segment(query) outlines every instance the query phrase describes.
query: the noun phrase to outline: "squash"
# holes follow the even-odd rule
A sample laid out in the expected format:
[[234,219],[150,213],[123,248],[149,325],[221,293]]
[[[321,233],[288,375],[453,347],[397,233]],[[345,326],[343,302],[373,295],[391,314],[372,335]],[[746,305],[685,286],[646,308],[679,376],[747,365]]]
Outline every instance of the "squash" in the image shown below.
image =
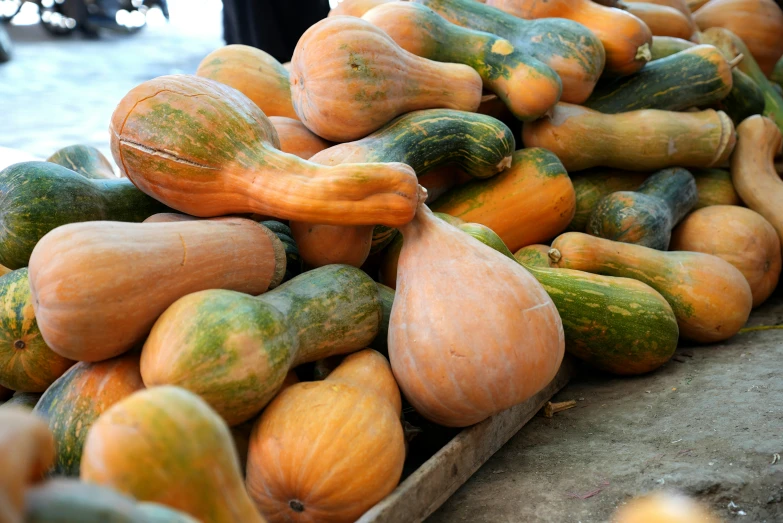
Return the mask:
[[194,76],[177,75],[161,77],[145,82],[128,93],[113,112],[111,127],[112,153],[121,170],[141,189],[182,212],[195,216],[208,217],[236,213],[253,213],[285,219],[344,225],[401,225],[412,218],[419,197],[415,174],[411,168],[400,164],[319,166],[278,150],[279,140],[272,125],[260,109],[235,90],[215,82]]
[[333,8],[329,11],[328,16],[330,17],[340,15],[359,17],[363,16],[366,12],[375,7],[395,0],[342,0]]
[[[336,145],[318,153],[309,160],[315,163],[332,166],[348,163],[381,162],[400,162],[409,165],[419,174],[431,173],[437,169],[457,166],[470,177],[487,178],[495,175],[510,165],[515,147],[515,139],[510,129],[500,121],[488,116],[445,109],[431,109],[409,113],[394,120],[379,130],[360,140]],[[345,227],[291,221],[291,228],[303,259],[313,268],[335,263],[346,264],[358,267],[363,264],[374,244],[382,243],[382,238],[373,239],[373,226]],[[452,171],[449,184],[455,185],[457,175]],[[378,233],[388,238],[388,230]],[[426,186],[427,180],[420,179],[420,183]]]
[[686,0],[687,5],[692,14],[693,13],[694,13],[705,4],[710,0]]
[[419,4],[427,6],[452,23],[475,30],[491,33],[508,40],[519,52],[536,59],[551,67],[560,77],[563,86],[561,101],[573,103],[580,103],[587,99],[603,71],[605,63],[605,51],[600,39],[586,27],[574,21],[561,18],[548,18],[537,20],[523,20],[493,7],[470,0],[413,0]]
[[75,365],[49,387],[40,399],[33,411],[48,420],[50,430],[55,438],[57,453],[53,471],[57,475],[78,477],[82,450],[89,429],[101,413],[120,400],[138,390],[144,388],[139,369],[139,353],[135,351],[121,356],[97,363],[80,362]]
[[601,199],[591,215],[586,228],[587,233],[619,242],[632,243],[660,250],[667,250],[671,237],[671,231],[693,207],[697,200],[697,187],[693,176],[687,170],[680,168],[672,168],[660,171],[647,179],[634,191],[626,191],[614,192]]
[[697,28],[692,19],[676,9],[668,6],[644,2],[633,2],[625,4],[625,9],[630,13],[642,20],[649,28],[652,34],[656,36],[670,36],[685,39],[689,39]]
[[375,283],[377,284],[382,311],[382,317],[380,322],[378,334],[370,346],[388,357],[388,329],[395,292],[392,288],[380,283]]
[[548,254],[550,247],[544,244],[534,244],[522,248],[516,251],[513,255],[516,260],[527,267],[549,267],[549,261]]
[[671,306],[678,322],[680,334],[683,338],[702,343],[711,343],[725,340],[737,333],[747,320],[752,306],[752,295],[749,285],[740,271],[724,260],[709,254],[689,252],[663,252],[638,245],[616,242],[581,233],[568,232],[555,239],[550,250],[550,261],[553,267],[574,269],[610,276],[629,277],[645,283],[660,293]]
[[636,74],[599,85],[583,105],[603,113],[613,114],[642,109],[657,109],[674,111],[717,103],[729,94],[733,85],[732,69],[722,53],[717,48],[707,45],[699,45],[652,62]]
[[96,148],[88,145],[73,145],[59,149],[49,157],[46,161],[60,165],[91,179],[115,179],[116,177],[112,166],[108,159]]
[[32,411],[43,394],[39,393],[14,392],[12,397],[0,406],[0,408],[23,408]]
[[778,4],[773,0],[710,0],[694,14],[694,19],[699,28],[703,31],[712,27],[721,27],[730,31],[739,37],[749,49],[753,57],[765,75],[771,74],[777,61],[783,56],[783,12]]
[[622,2],[626,4],[633,3],[637,3],[641,2],[674,8],[688,18],[693,24],[691,10],[688,6],[686,0],[625,0]]
[[273,116],[269,118],[276,131],[281,145],[280,150],[287,153],[295,155],[303,159],[308,159],[317,153],[331,146],[331,143],[321,138],[313,133],[298,120],[292,118],[277,116]]
[[488,180],[476,180],[452,189],[432,204],[432,210],[458,217],[464,221],[486,225],[498,234],[511,250],[516,250],[527,245],[550,239],[564,230],[574,215],[576,200],[572,184],[565,169],[556,156],[547,150],[538,148],[527,148],[514,153],[511,166],[500,174]]
[[526,147],[543,147],[555,153],[568,171],[577,171],[597,166],[611,167],[636,171],[651,171],[673,166],[705,168],[723,164],[729,158],[736,142],[734,127],[728,116],[723,112],[711,110],[683,113],[650,109],[611,115],[602,114],[594,110],[560,102],[555,108],[551,116],[523,125],[523,141]]
[[58,378],[76,362],[59,355],[52,351],[41,335],[34,310],[34,302],[30,291],[28,269],[23,268],[0,277],[0,333],[0,386],[22,392],[43,392]]
[[673,232],[671,248],[675,250],[702,252],[720,257],[730,263],[742,272],[749,284],[753,297],[753,307],[757,307],[767,299],[776,288],[781,270],[781,244],[775,229],[760,215],[752,210],[741,207],[725,205],[717,205],[701,209],[690,214]]
[[489,33],[478,31],[452,24],[426,6],[408,2],[394,2],[381,5],[367,12],[363,18],[387,33],[400,47],[418,56],[441,62],[461,63],[472,67],[480,74],[485,89],[497,95],[506,105],[517,119],[528,121],[539,118],[559,101],[562,90],[562,82],[556,72],[549,66],[517,49],[507,40]]
[[713,205],[726,205],[739,206],[743,205],[733,185],[729,171],[721,169],[699,169],[692,172],[696,183],[698,198],[696,203],[693,209],[695,210]]
[[[422,203],[412,222],[400,228],[404,239],[399,261],[397,288],[389,325],[388,349],[394,375],[404,395],[418,413],[429,420],[446,426],[463,427],[479,422],[496,413],[527,400],[552,380],[562,361],[564,350],[563,326],[554,304],[541,285],[519,264],[437,218]],[[471,313],[457,317],[446,312],[470,309]]]
[[359,139],[378,129],[399,115],[415,110],[440,107],[473,112],[478,108],[481,100],[482,82],[477,72],[467,65],[441,63],[421,58],[404,50],[382,31],[368,22],[355,17],[339,16],[324,19],[310,27],[299,40],[292,58],[291,89],[294,107],[300,119],[313,132],[326,139],[341,142]]
[[612,519],[612,523],[718,523],[722,520],[713,514],[703,505],[684,495],[668,492],[654,492],[654,493],[633,499],[619,508]]
[[534,0],[488,0],[486,4],[523,19],[556,18],[566,18],[582,24],[592,31],[601,41],[606,53],[606,71],[616,75],[627,75],[638,71],[650,58],[650,48],[652,35],[648,27],[638,18],[623,10],[605,6],[588,0],[557,0],[545,2]]
[[46,162],[23,162],[8,167],[0,172],[0,263],[11,269],[19,269],[28,265],[30,255],[37,242],[49,231],[64,224],[94,220],[109,220],[139,222],[153,214],[165,211],[166,207],[141,192],[128,179],[100,180],[87,178],[57,164]]
[[694,47],[700,44],[680,38],[667,36],[652,36],[651,56],[652,55],[651,61],[655,61]]
[[769,76],[769,80],[779,85],[783,84],[783,57],[781,57],[776,64],[772,72]]
[[293,238],[293,234],[290,227],[278,221],[270,220],[266,220],[259,223],[274,233],[283,244],[286,256],[285,271],[281,284],[286,282],[303,272],[303,262],[297,244]]
[[775,229],[783,243],[783,208],[780,203],[783,199],[783,181],[775,170],[774,157],[782,152],[783,136],[775,124],[767,118],[757,115],[745,120],[738,128],[739,137],[737,150],[731,160],[731,173],[733,184],[742,201],[751,209],[763,216]]
[[352,352],[365,347],[375,338],[381,318],[381,305],[375,283],[362,270],[342,265],[329,265],[300,275],[272,291],[258,297],[227,290],[209,290],[191,294],[178,300],[158,319],[143,348],[141,360],[141,373],[146,386],[177,385],[199,394],[232,426],[251,418],[269,402],[279,389],[288,370],[302,363],[313,361],[332,355]]
[[244,488],[236,452],[228,428],[221,418],[198,396],[180,388],[164,386],[139,391],[116,403],[103,413],[89,430],[81,460],[81,479],[85,482],[112,487],[139,500],[161,503],[184,512],[200,520],[221,523],[237,522],[258,523],[265,521],[255,509]]
[[88,222],[63,226],[48,234],[37,244],[30,261],[30,284],[37,321],[43,338],[57,354],[79,361],[99,361],[119,355],[144,339],[155,321],[173,302],[189,293],[207,289],[224,289],[259,294],[280,284],[285,272],[286,256],[282,243],[269,229],[251,220],[235,218],[164,223],[127,224],[116,222]]
[[589,218],[598,202],[605,196],[617,191],[631,191],[639,187],[649,174],[613,169],[598,168],[579,172],[571,173],[570,177],[574,188],[576,200],[574,217],[565,230],[570,231],[584,232]]
[[259,510],[270,522],[309,521],[352,522],[391,492],[399,482],[406,454],[401,415],[401,397],[389,364],[383,356],[372,350],[365,350],[349,356],[322,381],[296,384],[277,396],[261,415],[253,429],[248,458],[247,489]]
[[234,44],[222,47],[208,54],[200,63],[195,74],[227,85],[241,92],[259,107],[267,117],[280,116],[297,119],[292,103],[288,71],[273,57],[260,49],[245,45]]
[[[418,176],[419,184],[427,190],[427,198],[426,202],[432,203],[452,188],[473,178],[468,175],[459,167],[453,164],[436,168]],[[374,231],[374,237],[377,232]]]
[[145,523],[199,523],[197,520],[182,512],[161,504],[155,503],[143,502],[136,505],[136,512],[141,515]]

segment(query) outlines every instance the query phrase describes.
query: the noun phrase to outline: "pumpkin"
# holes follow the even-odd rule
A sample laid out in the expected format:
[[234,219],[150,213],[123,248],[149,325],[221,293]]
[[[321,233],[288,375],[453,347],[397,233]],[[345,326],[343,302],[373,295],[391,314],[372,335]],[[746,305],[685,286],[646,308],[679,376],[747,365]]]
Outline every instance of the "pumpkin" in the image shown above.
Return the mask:
[[550,250],[550,261],[553,267],[574,269],[610,276],[629,277],[645,283],[660,293],[671,306],[678,322],[680,334],[683,338],[702,343],[711,343],[725,340],[737,333],[747,320],[752,306],[752,295],[749,285],[740,271],[719,257],[703,253],[678,251],[674,252],[665,252],[638,245],[617,242],[577,232],[568,232],[555,239]]
[[694,210],[713,205],[743,205],[734,187],[731,179],[731,175],[727,170],[719,169],[701,169],[692,171],[696,184],[698,196],[697,202],[694,206]]
[[286,256],[282,243],[269,229],[251,220],[236,218],[160,223],[128,224],[117,222],[87,222],[63,226],[46,235],[37,245],[30,260],[30,284],[37,321],[43,337],[52,349],[62,356],[81,361],[99,361],[119,355],[144,339],[157,318],[175,301],[186,294],[207,289],[224,289],[259,294],[280,284],[285,272]]
[[549,267],[548,251],[550,250],[550,246],[543,244],[532,244],[516,251],[513,255],[516,260],[525,266],[530,267]]
[[[530,398],[553,379],[562,361],[564,350],[563,326],[554,304],[540,284],[519,264],[437,218],[422,203],[413,221],[400,229],[404,239],[398,267],[397,290],[390,318],[388,348],[394,376],[408,401],[424,417],[439,424],[456,427],[468,426]],[[472,314],[456,317],[445,312],[470,309]]]
[[642,109],[657,109],[674,111],[713,104],[725,98],[731,92],[733,84],[732,69],[722,53],[715,47],[708,45],[699,45],[657,60],[653,61],[636,74],[599,85],[584,105],[599,112],[612,114]]
[[281,145],[280,150],[287,153],[295,155],[303,159],[308,159],[317,153],[331,146],[331,143],[321,138],[313,133],[298,120],[291,118],[279,116],[273,116],[269,118],[276,131]]
[[600,200],[591,215],[586,228],[587,233],[619,242],[632,243],[660,250],[667,250],[671,237],[671,231],[693,207],[697,200],[697,187],[693,176],[687,170],[680,168],[664,169],[645,180],[635,191],[622,191],[611,193]]
[[128,93],[114,111],[111,124],[112,150],[115,160],[124,172],[140,189],[180,211],[195,216],[207,217],[235,213],[253,213],[285,219],[344,225],[380,224],[397,226],[410,220],[416,208],[419,190],[412,168],[400,164],[319,166],[278,150],[279,140],[273,127],[262,111],[241,93],[215,82],[194,76],[181,75],[161,77],[145,82]]
[[37,242],[49,231],[64,224],[94,220],[111,220],[138,223],[154,213],[166,211],[166,207],[141,192],[128,179],[100,180],[87,178],[57,164],[46,162],[23,162],[8,167],[0,172],[0,263],[12,269],[19,269],[28,265],[30,255]]
[[776,288],[781,270],[781,255],[780,240],[774,228],[758,213],[742,207],[726,205],[715,205],[692,212],[673,232],[671,246],[672,250],[702,252],[720,257],[739,269],[749,283],[753,298],[753,307],[757,307],[767,299]]
[[633,499],[618,509],[612,519],[612,523],[718,523],[722,521],[699,503],[683,495],[664,492],[657,492],[645,496]]
[[664,5],[658,5],[653,3],[641,2],[630,2],[624,5],[626,10],[640,19],[648,26],[652,34],[656,36],[670,36],[685,39],[689,39],[696,29],[695,25],[691,17],[687,16],[675,8]]
[[552,115],[537,121],[524,123],[523,140],[526,147],[543,147],[555,153],[568,171],[577,171],[597,166],[611,167],[636,171],[651,171],[673,166],[690,167],[711,167],[724,163],[732,152],[736,141],[733,123],[725,113],[712,110],[684,113],[649,109],[609,115],[586,108],[560,102],[555,108]]
[[267,117],[280,116],[291,118],[298,118],[292,106],[288,71],[273,57],[260,49],[245,45],[234,44],[222,47],[210,53],[201,61],[195,74],[227,85],[241,92],[259,107]]
[[16,391],[25,392],[43,392],[58,378],[72,366],[75,362],[52,351],[41,335],[34,310],[34,302],[30,291],[28,269],[24,268],[12,272],[0,277],[0,341],[0,385]]
[[302,222],[291,222],[291,230],[304,261],[309,267],[319,267],[331,264],[344,264],[359,267],[363,265],[370,252],[373,236],[374,226],[360,226],[348,227]]
[[405,446],[401,416],[401,397],[389,364],[383,356],[372,350],[364,350],[349,356],[322,381],[296,384],[279,394],[263,412],[253,428],[248,457],[247,489],[259,510],[270,522],[309,521],[352,522],[391,492],[399,482],[405,458]]
[[394,0],[342,0],[333,8],[329,12],[328,16],[330,17],[340,15],[359,17],[363,16],[369,10],[379,5],[393,1]]
[[86,145],[73,145],[59,149],[49,157],[46,161],[60,165],[91,179],[115,179],[116,177],[112,166],[109,161],[97,148]]
[[613,169],[598,168],[569,174],[574,188],[576,200],[574,217],[565,230],[570,231],[584,232],[589,218],[598,202],[605,196],[617,191],[628,191],[635,190],[647,178],[649,174]]
[[176,387],[156,387],[137,392],[114,404],[97,419],[89,431],[83,450],[81,465],[81,479],[85,482],[112,487],[139,500],[161,503],[184,512],[200,520],[217,523],[241,521],[251,523],[263,522],[245,491],[236,454],[228,427],[206,402],[194,394]]
[[80,362],[73,366],[44,392],[33,411],[48,420],[49,426],[55,439],[57,451],[53,472],[58,475],[78,477],[82,450],[89,429],[99,415],[119,400],[144,387],[139,370],[139,355],[136,351],[98,363]]
[[427,7],[409,2],[393,2],[381,5],[367,12],[363,18],[381,29],[404,49],[418,56],[441,62],[461,63],[472,67],[480,74],[485,89],[497,95],[506,105],[515,117],[521,120],[533,120],[539,118],[559,100],[562,90],[562,83],[556,72],[549,66],[517,49],[507,40],[488,33],[465,28],[451,23]]
[[507,40],[521,53],[541,61],[552,68],[560,77],[563,86],[561,101],[573,103],[580,103],[587,99],[603,71],[605,63],[605,53],[603,45],[597,36],[582,24],[561,18],[546,18],[538,20],[523,20],[494,7],[470,0],[413,0],[419,4],[425,5],[452,23],[475,30],[491,33]]
[[712,27],[721,27],[730,31],[739,37],[747,47],[765,75],[771,74],[777,61],[783,56],[783,12],[778,4],[773,0],[710,0],[694,14],[694,19],[699,28],[703,31]]
[[368,22],[354,17],[338,16],[324,19],[310,27],[299,40],[292,58],[291,89],[294,107],[303,123],[313,132],[326,139],[342,142],[359,139],[378,129],[399,115],[415,110],[441,107],[472,112],[478,108],[481,98],[482,81],[477,72],[467,65],[441,63],[421,58],[404,50],[382,31]]
[[23,408],[27,410],[32,410],[36,405],[42,395],[41,393],[14,392],[12,397],[0,406],[0,408]]
[[640,19],[625,11],[611,7],[604,6],[589,0],[557,0],[545,2],[534,0],[488,0],[486,4],[523,19],[556,18],[566,18],[582,24],[592,31],[600,40],[606,52],[606,71],[618,75],[632,74],[640,69],[650,59],[651,31]]
[[280,388],[287,372],[295,366],[332,355],[352,352],[365,347],[376,337],[381,316],[381,307],[376,284],[362,270],[342,265],[329,265],[300,275],[272,291],[258,297],[227,290],[207,290],[188,295],[175,302],[157,321],[144,345],[141,360],[141,373],[146,386],[177,385],[199,394],[232,426],[253,417],[268,403]]

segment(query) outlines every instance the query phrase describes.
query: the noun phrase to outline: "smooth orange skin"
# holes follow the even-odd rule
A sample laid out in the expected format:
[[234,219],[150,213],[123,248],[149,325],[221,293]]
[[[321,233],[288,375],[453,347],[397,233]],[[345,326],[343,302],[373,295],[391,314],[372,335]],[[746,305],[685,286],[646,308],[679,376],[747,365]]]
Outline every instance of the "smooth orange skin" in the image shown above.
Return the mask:
[[359,139],[378,129],[399,115],[419,109],[444,108],[473,112],[479,107],[482,94],[482,80],[478,73],[468,65],[433,62],[405,51],[380,29],[361,19],[347,16],[333,16],[320,21],[308,29],[299,40],[292,58],[291,89],[294,107],[300,119],[314,133],[328,140],[343,142]]
[[537,0],[487,0],[486,4],[495,7],[520,18],[527,19],[550,18],[566,18],[585,25],[602,41],[606,54],[606,70],[617,75],[629,75],[640,69],[649,59],[649,51],[652,44],[652,34],[646,24],[632,14],[617,8],[604,6],[589,0],[552,0],[545,2]]
[[269,119],[277,132],[281,146],[280,150],[287,153],[292,154],[306,160],[319,152],[332,146],[333,144],[319,137],[313,133],[298,120],[292,118],[277,116],[272,116]]
[[292,105],[288,72],[274,57],[259,49],[245,45],[233,44],[217,49],[205,57],[200,64],[195,75],[211,79],[232,87],[246,95],[268,116],[282,116],[296,119],[297,117]]
[[[249,493],[258,508],[270,522],[352,522],[393,490],[399,481],[405,458],[405,447],[402,426],[400,422],[401,396],[386,358],[372,350],[364,350],[347,357],[325,380],[297,384],[280,393],[267,407],[254,427],[249,447],[246,485]],[[298,501],[303,507],[303,511],[292,510],[291,503]]]
[[291,221],[290,226],[301,257],[310,267],[319,267],[331,264],[346,264],[359,268],[367,258],[370,251],[374,226],[343,227],[304,222],[295,222]]
[[552,300],[534,277],[518,263],[434,216],[423,204],[413,221],[401,229],[404,239],[399,261],[395,297],[389,324],[388,350],[394,375],[404,395],[417,411],[430,420],[446,426],[463,427],[479,422],[498,412],[525,401],[538,392],[554,378],[564,355],[564,336],[562,322]]
[[721,523],[719,519],[699,503],[682,495],[663,492],[659,492],[631,500],[628,504],[619,508],[612,519],[612,523]]
[[626,3],[626,10],[640,19],[647,25],[654,36],[670,36],[689,40],[696,29],[695,25],[691,19],[675,8],[664,5],[657,5],[653,3],[641,2]]
[[677,10],[690,20],[692,20],[692,14],[691,10],[688,6],[686,0],[624,0],[625,3],[646,3],[670,7]]
[[382,4],[391,2],[396,0],[342,0],[335,8],[331,9],[328,15],[329,17],[343,15],[358,17],[363,16],[366,12],[375,7]]
[[703,31],[711,27],[722,27],[729,30],[742,39],[749,49],[765,75],[769,76],[773,70],[775,65],[783,54],[783,12],[774,0],[711,0],[697,10],[694,14],[694,19],[699,28]]
[[757,307],[769,297],[777,286],[781,270],[781,244],[776,232],[769,222],[756,212],[743,207],[722,205],[704,207],[690,214],[673,231],[670,250],[676,250],[702,252],[720,257],[739,269],[748,281],[753,295],[753,307]]

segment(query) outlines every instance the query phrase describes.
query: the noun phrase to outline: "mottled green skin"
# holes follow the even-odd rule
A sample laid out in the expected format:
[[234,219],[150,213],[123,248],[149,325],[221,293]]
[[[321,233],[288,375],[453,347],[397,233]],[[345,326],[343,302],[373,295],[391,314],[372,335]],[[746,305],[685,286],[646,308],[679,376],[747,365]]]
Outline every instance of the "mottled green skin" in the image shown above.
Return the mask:
[[598,168],[573,173],[569,172],[576,196],[576,208],[574,217],[567,227],[566,231],[584,232],[589,218],[598,202],[605,196],[617,191],[635,190],[646,178],[647,174],[613,169]]
[[674,37],[664,36],[653,36],[653,41],[651,49],[651,62],[663,58],[670,56],[697,45],[696,43],[686,40]]
[[[654,109],[676,111],[694,107],[711,105],[726,97],[732,87],[724,81],[719,63],[686,50],[667,57],[650,62],[635,74],[598,84],[590,97],[583,105],[606,114],[613,114],[644,109]],[[716,49],[712,53],[720,53]]]
[[271,220],[259,222],[274,233],[281,241],[285,247],[286,257],[286,270],[282,283],[286,282],[303,272],[303,261],[299,253],[298,247],[294,239],[290,227],[280,222]]
[[153,214],[170,211],[165,206],[141,192],[128,179],[100,180],[88,179],[62,166],[47,162],[23,162],[8,167],[0,172],[0,263],[12,269],[24,267],[28,264],[30,255],[37,242],[48,232],[61,225],[78,222],[101,220],[140,222]]
[[779,85],[783,86],[783,57],[781,57],[776,64],[769,78],[773,82],[777,83]]
[[382,317],[379,326],[379,330],[378,334],[370,346],[376,350],[388,357],[388,349],[387,345],[388,337],[388,332],[391,310],[395,295],[395,290],[387,286],[380,283],[376,283],[378,289],[382,310]]
[[60,165],[91,179],[116,179],[112,166],[108,160],[97,148],[86,145],[72,145],[60,149],[50,156],[46,161]]
[[19,407],[32,410],[43,395],[39,393],[15,392],[13,396],[0,406],[0,408],[9,407]]
[[722,169],[695,169],[693,175],[697,186],[698,198],[693,210],[713,205],[735,205],[742,206],[743,204],[733,185],[730,171]]
[[[542,267],[547,268],[550,266],[549,262],[548,253],[549,246],[534,244],[520,249],[514,253],[514,258],[523,265],[531,267]],[[547,249],[543,251],[537,247],[544,247]]]

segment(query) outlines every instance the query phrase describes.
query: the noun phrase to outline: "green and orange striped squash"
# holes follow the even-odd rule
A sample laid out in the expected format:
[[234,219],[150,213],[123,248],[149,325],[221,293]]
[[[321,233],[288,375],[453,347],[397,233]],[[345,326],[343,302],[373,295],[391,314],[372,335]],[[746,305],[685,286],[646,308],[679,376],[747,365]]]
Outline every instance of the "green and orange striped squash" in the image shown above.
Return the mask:
[[598,202],[607,195],[617,191],[627,191],[634,190],[639,187],[649,175],[644,173],[615,169],[597,168],[571,173],[570,174],[576,197],[576,209],[573,218],[567,227],[566,231],[584,232],[589,218]]
[[545,244],[532,244],[517,250],[513,255],[516,260],[526,266],[535,267],[549,267],[549,261],[548,252],[551,248]]
[[698,196],[697,202],[694,206],[694,210],[713,205],[729,205],[742,206],[743,204],[733,184],[730,172],[724,169],[697,169],[692,171],[696,184]]
[[115,179],[116,177],[112,166],[108,159],[96,148],[91,146],[78,144],[59,149],[49,157],[46,161],[60,165],[91,179]]

